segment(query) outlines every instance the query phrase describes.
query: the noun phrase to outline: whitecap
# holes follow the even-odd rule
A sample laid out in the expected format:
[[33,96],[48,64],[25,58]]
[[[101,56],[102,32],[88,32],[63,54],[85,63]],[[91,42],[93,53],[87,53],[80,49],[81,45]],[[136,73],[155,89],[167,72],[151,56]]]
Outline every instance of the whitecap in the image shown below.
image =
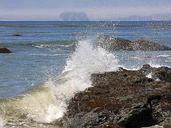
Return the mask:
[[76,50],[71,56],[68,60],[61,76],[59,77],[51,77],[47,83],[50,88],[54,98],[55,98],[55,106],[50,106],[50,108],[47,112],[47,113],[48,114],[43,117],[48,120],[45,121],[49,122],[62,118],[67,108],[67,104],[72,97],[73,97],[75,93],[82,91],[91,86],[91,74],[93,73],[97,73],[109,71],[114,71],[118,70],[119,64],[118,66],[118,61],[114,54],[110,53],[99,47],[94,48],[91,43],[92,42],[87,40],[85,41],[80,41]]

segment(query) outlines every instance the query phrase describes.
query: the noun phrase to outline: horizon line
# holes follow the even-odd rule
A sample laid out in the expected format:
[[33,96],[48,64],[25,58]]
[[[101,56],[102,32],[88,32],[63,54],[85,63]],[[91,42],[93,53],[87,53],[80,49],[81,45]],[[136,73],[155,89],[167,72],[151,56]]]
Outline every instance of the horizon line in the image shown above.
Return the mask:
[[59,22],[94,22],[92,21],[98,22],[96,21],[101,22],[120,22],[124,21],[129,22],[141,22],[148,21],[146,22],[151,21],[155,22],[156,21],[156,22],[161,21],[166,21],[171,22],[171,20],[4,20],[0,20],[0,22],[51,22],[49,21],[56,22],[54,21]]

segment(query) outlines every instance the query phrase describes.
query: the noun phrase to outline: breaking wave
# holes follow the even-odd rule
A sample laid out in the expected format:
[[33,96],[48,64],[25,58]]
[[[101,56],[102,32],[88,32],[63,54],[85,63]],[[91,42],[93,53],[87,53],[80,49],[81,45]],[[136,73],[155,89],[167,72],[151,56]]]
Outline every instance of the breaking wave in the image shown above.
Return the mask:
[[56,78],[57,77],[51,77],[47,83],[50,88],[54,98],[55,98],[55,102],[53,106],[50,105],[49,108],[47,116],[45,116],[46,120],[44,121],[50,122],[56,119],[57,119],[61,118],[64,114],[66,110],[67,106],[67,104],[72,97],[73,97],[76,92],[82,91],[91,86],[91,84],[90,77],[92,73],[96,73],[108,71],[113,71],[118,69],[119,65],[118,66],[118,61],[114,55],[110,53],[99,47],[95,48],[92,46],[91,41],[85,40],[87,41],[80,41],[75,52],[74,52],[68,60],[66,65],[63,71],[61,76]]
[[0,116],[0,128],[4,128],[5,124],[5,119],[4,121],[3,117]]
[[[19,115],[26,115],[26,119],[24,119],[25,123],[28,123],[30,118],[36,122],[45,124],[49,124],[59,120],[63,117],[66,111],[69,100],[78,92],[82,91],[91,86],[91,82],[90,78],[92,73],[97,73],[109,71],[116,71],[120,67],[117,59],[114,54],[108,52],[101,47],[93,46],[93,43],[89,40],[85,40],[83,41],[79,41],[75,50],[71,56],[68,59],[65,66],[63,71],[62,71],[61,75],[57,76],[49,76],[49,80],[46,82],[44,86],[37,87],[36,89],[32,89],[31,91],[26,93],[24,96],[20,97],[13,101],[9,101],[5,103],[8,107],[4,107],[8,113],[9,110],[13,114],[15,121],[12,122],[17,122],[17,120],[21,120]],[[3,123],[0,119],[0,125],[3,125]],[[12,117],[4,117],[10,119]],[[19,114],[16,114],[19,109]]]
[[32,44],[33,47],[40,48],[69,48],[67,49],[71,48],[69,49],[74,48],[75,48],[75,44],[73,43],[71,44]]

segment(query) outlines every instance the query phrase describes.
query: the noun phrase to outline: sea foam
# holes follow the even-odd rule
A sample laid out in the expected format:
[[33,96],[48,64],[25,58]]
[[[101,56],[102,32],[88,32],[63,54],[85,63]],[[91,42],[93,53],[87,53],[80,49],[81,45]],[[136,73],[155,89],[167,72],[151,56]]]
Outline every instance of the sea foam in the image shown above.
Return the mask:
[[87,40],[85,41],[80,41],[75,52],[72,54],[68,60],[64,69],[61,76],[55,77],[51,77],[47,83],[48,85],[51,89],[55,103],[53,105],[49,105],[49,109],[44,117],[44,121],[47,122],[51,122],[60,118],[62,118],[67,108],[67,104],[72,97],[73,97],[75,93],[82,91],[91,86],[91,82],[90,78],[92,73],[98,73],[108,71],[115,71],[118,69],[119,65],[118,66],[118,61],[114,55],[106,51],[100,47],[96,47],[96,48],[90,43],[92,42]]
[[5,123],[4,119],[0,116],[0,128],[4,128]]

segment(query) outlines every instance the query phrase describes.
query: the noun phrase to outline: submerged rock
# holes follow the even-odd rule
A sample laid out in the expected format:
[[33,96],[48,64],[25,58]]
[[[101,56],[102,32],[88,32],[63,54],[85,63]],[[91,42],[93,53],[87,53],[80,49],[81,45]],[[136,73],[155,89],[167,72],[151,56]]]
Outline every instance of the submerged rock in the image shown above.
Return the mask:
[[15,33],[11,36],[23,36],[19,33]]
[[136,50],[149,51],[158,51],[167,50],[171,50],[171,48],[154,42],[146,40],[140,39],[142,40],[131,41],[126,39],[120,38],[114,38],[108,35],[102,35],[97,38],[97,44],[106,49],[110,51],[119,50],[127,50],[132,51]]
[[[128,70],[122,69],[116,72],[108,72],[96,74],[92,74],[91,78],[92,82],[92,86],[84,91],[76,94],[69,103],[67,112],[64,117],[64,123],[65,127],[78,128],[76,127],[83,128],[91,127],[100,128],[133,128],[150,127],[155,125],[159,125],[164,127],[166,124],[166,120],[170,119],[171,115],[171,93],[170,68],[163,67],[159,68],[153,68],[148,65],[144,65],[142,69],[135,71]],[[146,74],[151,73],[152,71],[152,78],[146,77]],[[156,77],[160,77],[160,81],[156,81]],[[168,126],[171,122],[167,122],[167,126]]]
[[0,47],[0,53],[10,53],[12,52],[8,49],[4,47]]

